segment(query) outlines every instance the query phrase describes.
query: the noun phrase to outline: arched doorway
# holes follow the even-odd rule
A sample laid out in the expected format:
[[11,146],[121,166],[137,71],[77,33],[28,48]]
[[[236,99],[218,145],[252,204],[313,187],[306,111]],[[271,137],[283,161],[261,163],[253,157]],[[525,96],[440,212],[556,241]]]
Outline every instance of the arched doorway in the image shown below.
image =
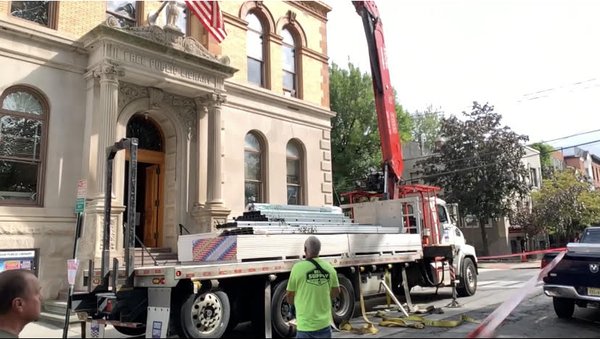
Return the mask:
[[[163,239],[163,214],[164,170],[165,166],[164,139],[162,131],[157,123],[146,114],[135,114],[128,120],[125,136],[138,138],[137,198],[136,203],[136,236],[140,239],[136,241],[136,247],[140,247],[140,240],[146,247],[161,247]],[[129,164],[129,154],[126,154],[125,177],[125,182],[128,182]],[[127,188],[125,184],[123,196],[127,196]],[[125,216],[128,208],[126,205]]]

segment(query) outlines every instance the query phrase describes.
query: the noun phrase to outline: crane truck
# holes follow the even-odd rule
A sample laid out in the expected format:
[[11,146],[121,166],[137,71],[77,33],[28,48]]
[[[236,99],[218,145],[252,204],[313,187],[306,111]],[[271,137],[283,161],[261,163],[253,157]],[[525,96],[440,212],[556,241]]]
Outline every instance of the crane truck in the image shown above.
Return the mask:
[[[437,188],[423,185],[399,185],[403,164],[392,89],[386,60],[383,27],[376,5],[371,1],[353,1],[354,5],[363,22],[368,44],[385,174],[384,190],[377,201],[372,194],[366,202],[357,202],[355,198],[362,193],[349,194],[347,203],[341,206],[291,206],[267,204],[250,204],[242,215],[219,227],[219,232],[179,235],[177,247],[177,263],[136,266],[134,258],[135,238],[134,214],[136,198],[137,138],[123,139],[107,149],[107,160],[103,251],[99,270],[91,260],[84,279],[87,292],[72,294],[72,310],[87,321],[112,325],[121,333],[161,337],[172,335],[197,338],[220,337],[239,323],[250,320],[261,336],[270,337],[274,334],[282,337],[293,336],[290,307],[285,298],[287,282],[293,264],[302,258],[304,240],[311,235],[317,235],[322,243],[321,258],[330,262],[338,271],[341,293],[332,303],[333,318],[336,323],[351,319],[359,294],[366,296],[380,294],[380,284],[389,274],[393,293],[404,293],[408,300],[411,287],[419,285],[436,287],[455,286],[459,296],[473,296],[477,287],[477,259],[474,248],[466,243],[462,232],[451,222],[445,202],[436,197]],[[124,236],[124,270],[116,257],[110,269],[109,236],[113,158],[121,150],[129,150],[128,205]]]

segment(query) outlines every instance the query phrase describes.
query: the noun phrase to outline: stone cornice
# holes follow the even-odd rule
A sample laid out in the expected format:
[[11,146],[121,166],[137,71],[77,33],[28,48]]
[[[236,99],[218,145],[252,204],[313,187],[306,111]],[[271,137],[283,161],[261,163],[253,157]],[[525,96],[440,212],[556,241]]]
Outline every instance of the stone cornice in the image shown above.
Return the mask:
[[[244,106],[237,104],[235,98],[241,94],[243,96],[252,96],[253,99],[265,104],[283,108],[288,111],[294,111],[301,112],[301,114],[316,117],[322,119],[327,119],[328,123],[330,118],[335,117],[336,113],[326,108],[315,105],[299,99],[287,97],[275,93],[271,91],[230,81],[225,81],[225,87],[228,94],[228,99],[225,106],[235,106],[241,109],[251,111],[256,111],[256,107]],[[282,119],[290,119],[289,115],[280,116],[271,111],[265,112],[260,111],[261,114],[276,116]],[[309,122],[305,122],[293,119],[294,122],[322,128],[329,127]]]
[[302,54],[308,56],[312,58],[320,61],[324,63],[328,63],[329,59],[327,55],[318,52],[312,49],[302,47],[300,50]]
[[322,20],[327,22],[327,14],[333,9],[322,1],[284,1],[288,4],[309,13]]
[[223,16],[224,20],[226,23],[241,29],[246,30],[247,30],[247,22],[234,15],[230,14],[226,12],[223,12]]

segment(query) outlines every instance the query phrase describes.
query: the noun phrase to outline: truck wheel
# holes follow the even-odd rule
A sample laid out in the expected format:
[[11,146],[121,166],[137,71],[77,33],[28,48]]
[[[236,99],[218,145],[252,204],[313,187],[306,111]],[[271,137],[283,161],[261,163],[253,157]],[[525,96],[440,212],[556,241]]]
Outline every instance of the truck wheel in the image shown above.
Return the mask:
[[291,306],[288,303],[286,297],[287,286],[288,280],[286,279],[277,283],[272,294],[271,304],[272,324],[273,329],[278,338],[291,338],[295,337],[296,333],[295,327],[291,326],[288,322],[295,318],[289,315]]
[[574,312],[575,305],[574,300],[570,299],[553,297],[553,304],[555,312],[558,317],[562,319],[570,319]]
[[344,276],[340,274],[338,276],[340,287],[340,295],[332,301],[333,315],[334,322],[338,325],[344,321],[348,321],[352,318],[355,306],[355,298],[354,289],[351,281]]
[[223,291],[209,291],[200,294],[190,295],[181,307],[181,327],[186,337],[191,338],[208,338],[221,337],[225,332],[228,326],[231,311],[228,297]]
[[145,334],[146,332],[146,326],[140,327],[135,328],[118,326],[114,326],[114,327],[119,333],[130,336],[140,336]]
[[457,293],[459,297],[465,297],[474,295],[476,291],[477,287],[477,275],[474,263],[471,258],[464,258],[462,264],[462,270],[460,278],[460,282],[457,288]]

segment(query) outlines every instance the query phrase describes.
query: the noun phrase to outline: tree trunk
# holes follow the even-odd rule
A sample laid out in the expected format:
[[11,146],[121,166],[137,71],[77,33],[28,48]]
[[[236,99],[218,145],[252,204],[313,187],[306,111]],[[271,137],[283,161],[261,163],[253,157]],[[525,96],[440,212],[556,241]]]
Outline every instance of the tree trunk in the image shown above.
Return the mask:
[[486,223],[483,219],[479,219],[479,224],[481,232],[481,236],[483,248],[483,251],[482,256],[486,256],[489,255],[488,242],[487,235],[485,227],[485,223]]

